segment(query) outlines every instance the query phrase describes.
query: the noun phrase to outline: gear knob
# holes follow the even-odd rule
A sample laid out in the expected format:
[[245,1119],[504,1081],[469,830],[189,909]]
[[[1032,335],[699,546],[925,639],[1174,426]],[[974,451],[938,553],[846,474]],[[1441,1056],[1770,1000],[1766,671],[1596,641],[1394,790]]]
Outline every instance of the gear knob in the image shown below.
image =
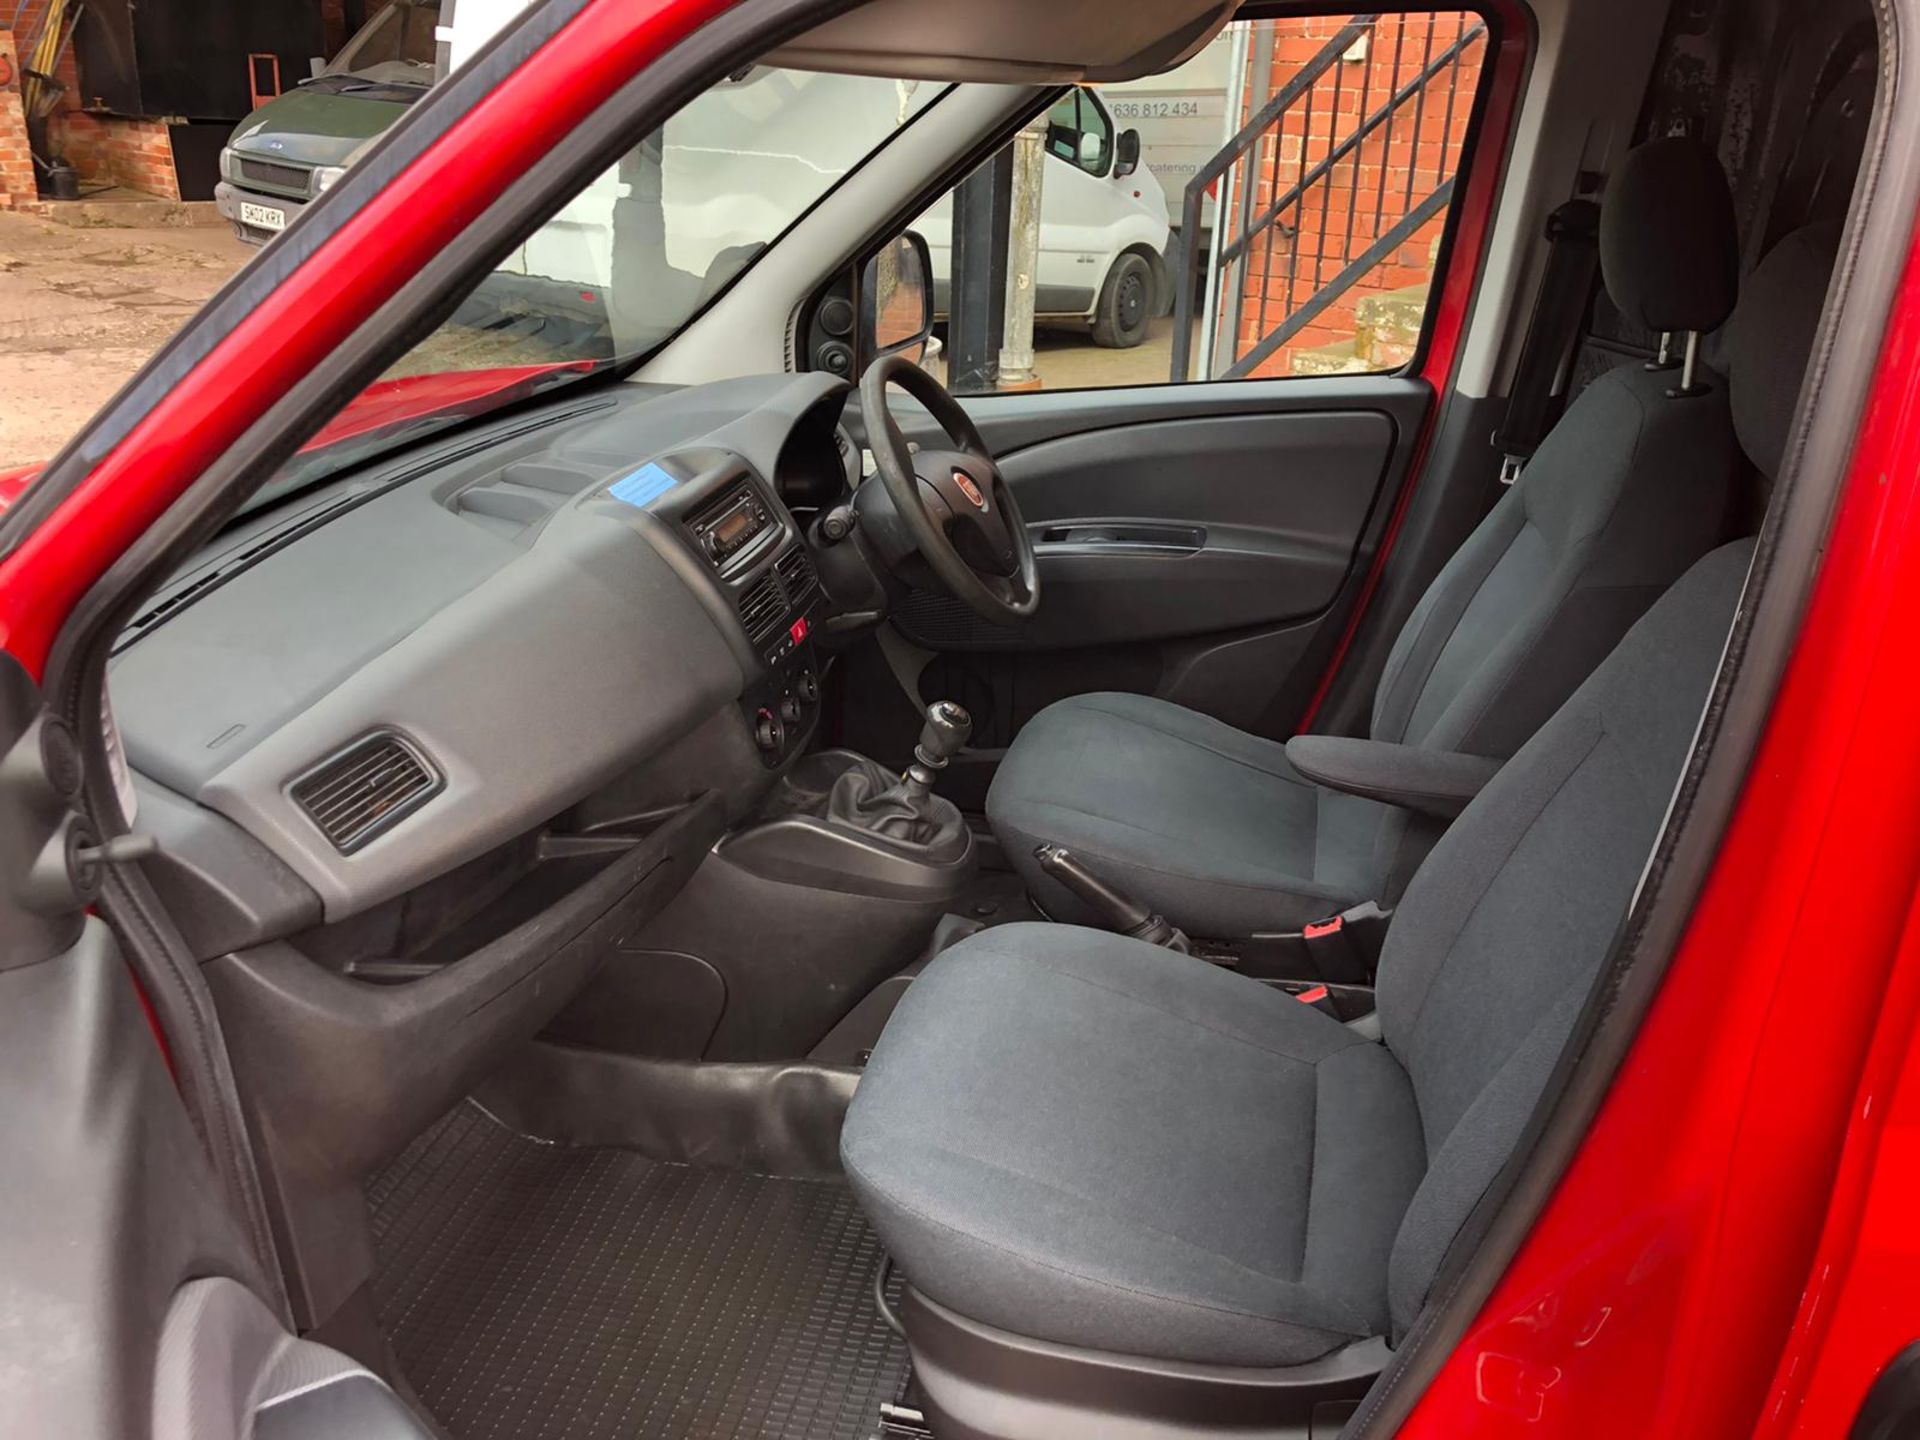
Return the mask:
[[915,749],[915,760],[934,770],[943,769],[952,757],[964,748],[972,732],[972,720],[967,711],[954,702],[942,700],[931,703],[926,710],[926,721]]

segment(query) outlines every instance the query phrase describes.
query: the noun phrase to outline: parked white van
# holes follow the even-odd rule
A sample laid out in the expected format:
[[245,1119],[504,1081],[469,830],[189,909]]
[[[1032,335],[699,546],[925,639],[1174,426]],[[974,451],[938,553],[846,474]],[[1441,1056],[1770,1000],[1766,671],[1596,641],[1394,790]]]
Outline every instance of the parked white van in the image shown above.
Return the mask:
[[[1142,159],[1162,186],[1172,228],[1180,229],[1186,187],[1201,167],[1211,162],[1244,118],[1244,87],[1235,81],[1246,73],[1247,57],[1238,50],[1247,43],[1247,26],[1229,26],[1186,62],[1166,72],[1105,87],[1101,95],[1116,124],[1136,129],[1140,137]],[[1214,197],[1204,195],[1199,219],[1203,231],[1212,229]]]
[[[500,268],[542,293],[542,304],[591,308],[608,290],[631,295],[634,288],[609,285],[620,254],[666,278],[653,291],[675,316],[686,313],[677,296],[712,292],[737,273],[769,230],[767,217],[797,215],[871,149],[875,131],[906,124],[941,90],[939,85],[757,67],[732,82],[717,86],[678,112],[658,136],[568,205]],[[1138,135],[1118,130],[1096,92],[1076,88],[1048,113],[1035,308],[1040,323],[1085,323],[1099,345],[1137,346],[1172,300],[1165,254],[1169,228],[1164,192],[1138,160]],[[938,307],[944,313],[951,265],[952,201],[949,195],[913,222],[931,250]],[[645,330],[645,316],[622,315],[622,334]],[[777,109],[781,123],[771,128],[765,118]]]
[[[1106,103],[1094,89],[1075,89],[1058,101],[1047,116],[1035,306],[1038,322],[1087,322],[1096,344],[1129,348],[1145,339],[1151,318],[1165,312],[1173,300],[1166,256],[1170,217],[1162,186],[1140,161],[1140,137],[1135,131],[1118,129]],[[913,225],[928,242],[934,271],[937,315],[947,313],[953,202],[950,194],[925,211]]]

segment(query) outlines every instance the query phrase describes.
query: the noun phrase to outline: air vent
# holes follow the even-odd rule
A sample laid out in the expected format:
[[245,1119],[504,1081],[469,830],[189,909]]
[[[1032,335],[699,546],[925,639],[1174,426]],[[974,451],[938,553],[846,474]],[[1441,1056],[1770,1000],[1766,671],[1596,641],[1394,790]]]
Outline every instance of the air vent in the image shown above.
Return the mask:
[[342,854],[352,853],[411,813],[441,788],[443,779],[421,753],[397,735],[389,732],[372,735],[325,761],[288,787],[293,800]]
[[804,547],[796,546],[780,556],[774,564],[786,590],[789,610],[802,610],[820,589],[815,571]]
[[756,644],[769,638],[779,627],[787,610],[781,589],[772,572],[768,571],[760,576],[741,596],[740,607],[742,620],[751,638]]

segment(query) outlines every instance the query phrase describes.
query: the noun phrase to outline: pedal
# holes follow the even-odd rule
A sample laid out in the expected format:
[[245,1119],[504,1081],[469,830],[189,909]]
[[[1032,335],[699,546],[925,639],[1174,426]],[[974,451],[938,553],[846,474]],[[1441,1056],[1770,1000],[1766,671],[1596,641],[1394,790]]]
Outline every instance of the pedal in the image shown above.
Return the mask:
[[880,1427],[875,1440],[933,1440],[933,1431],[927,1423],[923,1412],[910,1406],[888,1402],[880,1402]]

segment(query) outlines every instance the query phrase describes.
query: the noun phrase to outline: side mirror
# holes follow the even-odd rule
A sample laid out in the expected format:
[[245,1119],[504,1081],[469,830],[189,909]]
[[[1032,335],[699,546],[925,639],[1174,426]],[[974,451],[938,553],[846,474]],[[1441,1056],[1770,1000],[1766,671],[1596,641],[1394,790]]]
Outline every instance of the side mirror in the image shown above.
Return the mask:
[[1078,161],[1081,167],[1097,173],[1105,167],[1105,137],[1098,133],[1089,131],[1080,133],[1078,141]]
[[917,232],[907,231],[882,247],[866,264],[862,273],[860,303],[868,363],[884,354],[905,353],[917,363],[923,356],[934,322],[933,270],[927,243]]
[[1141,143],[1137,129],[1128,128],[1120,133],[1116,142],[1116,157],[1113,173],[1115,178],[1121,178],[1133,173],[1139,166]]

